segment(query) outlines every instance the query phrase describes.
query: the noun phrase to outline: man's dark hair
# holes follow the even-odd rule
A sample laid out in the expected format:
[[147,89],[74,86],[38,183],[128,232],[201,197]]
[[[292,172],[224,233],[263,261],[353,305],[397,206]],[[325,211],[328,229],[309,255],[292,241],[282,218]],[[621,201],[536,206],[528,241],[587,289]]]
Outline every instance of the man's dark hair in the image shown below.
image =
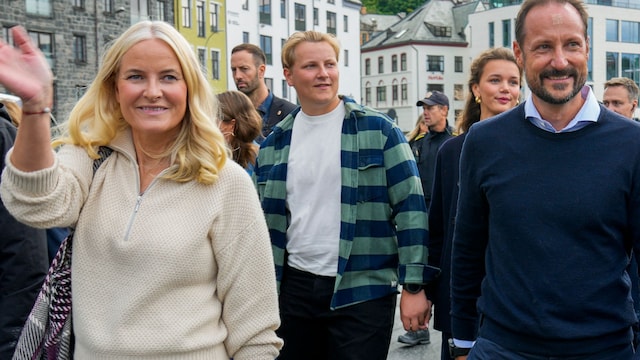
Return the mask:
[[255,62],[257,68],[260,65],[266,64],[266,56],[264,52],[263,52],[261,48],[253,44],[248,43],[244,43],[234,47],[231,52],[231,54],[241,51],[246,51],[253,55]]
[[584,38],[587,39],[588,35],[588,20],[589,16],[582,0],[525,0],[522,4],[516,19],[515,34],[517,43],[522,47],[525,35],[524,28],[525,19],[532,8],[550,3],[569,4],[577,10],[582,20],[584,27]]

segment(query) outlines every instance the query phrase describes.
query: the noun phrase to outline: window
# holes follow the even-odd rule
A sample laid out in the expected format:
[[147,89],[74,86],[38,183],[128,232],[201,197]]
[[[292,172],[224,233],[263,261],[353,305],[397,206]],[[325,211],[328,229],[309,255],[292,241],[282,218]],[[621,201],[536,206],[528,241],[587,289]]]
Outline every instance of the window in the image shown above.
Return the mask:
[[401,99],[403,102],[408,100],[408,85],[405,81],[407,80],[403,80],[403,82],[401,85]]
[[621,42],[632,43],[640,43],[640,23],[636,22],[628,21],[621,21],[621,25],[620,34]]
[[347,15],[343,15],[343,26],[344,32],[348,32],[348,17]]
[[13,46],[13,39],[8,27],[3,27],[2,30],[2,40],[3,40],[8,44],[12,44]]
[[319,9],[314,7],[313,10],[313,22],[314,26],[318,26],[319,24]]
[[49,33],[37,32],[30,31],[29,35],[32,40],[41,51],[52,69],[55,69],[54,58],[55,51],[54,53],[53,35]]
[[298,31],[306,31],[306,6],[302,4],[295,3],[295,30]]
[[587,81],[593,81],[593,57],[594,59],[593,52],[593,18],[589,17],[587,21],[587,30],[588,28],[587,34],[589,45],[589,50],[587,62],[587,71],[588,69],[587,77]]
[[503,47],[511,47],[512,43],[511,38],[511,21],[512,20],[508,19],[507,20],[503,20],[502,23]]
[[433,56],[429,55],[428,57],[427,55],[427,71],[434,72],[444,72],[444,56]]
[[287,82],[286,80],[282,80],[282,97],[286,99],[287,98],[288,98],[289,87]]
[[368,86],[370,84],[367,84],[367,86],[365,89],[365,105],[370,106],[371,104],[371,88],[372,87]]
[[344,66],[347,67],[349,66],[349,52],[346,48],[344,51]]
[[259,3],[259,20],[261,24],[266,24],[270,25],[271,23],[271,0],[260,0]]
[[380,74],[384,73],[384,58],[382,57],[378,57],[378,73]]
[[448,26],[440,26],[428,23],[425,23],[427,27],[435,37],[451,37],[452,33],[452,28]]
[[280,14],[281,18],[286,19],[286,0],[280,0]]
[[382,85],[376,87],[376,100],[378,105],[383,102],[386,102],[386,86]]
[[104,10],[102,10],[106,13],[113,13],[114,11],[114,0],[103,0]]
[[265,78],[265,83],[269,90],[271,90],[273,93],[273,79],[271,78]]
[[462,56],[455,56],[454,59],[454,71],[459,73],[462,72],[463,72],[463,60]]
[[83,35],[73,35],[73,49],[74,61],[77,63],[87,63],[86,41],[86,37]]
[[400,57],[400,67],[401,71],[407,71],[407,58],[406,53],[402,53]]
[[495,33],[494,22],[489,22],[488,26],[489,28],[488,30],[489,46],[491,48],[495,47]]
[[444,93],[444,85],[442,84],[427,84],[427,87],[426,92],[439,91]]
[[397,72],[398,70],[398,59],[397,55],[392,55],[391,60],[392,60],[391,65],[391,71],[393,72]]
[[165,1],[158,1],[156,9],[156,18],[163,21],[167,21],[166,12],[167,6]]
[[640,54],[622,53],[621,56],[621,76],[629,78],[635,81],[637,85],[640,81]]
[[202,66],[200,67],[206,69],[206,49],[202,48],[198,48],[197,51],[197,55],[199,63]]
[[620,54],[613,52],[607,52],[606,55],[606,75],[607,79],[613,78],[614,77],[618,77],[618,55]]
[[398,100],[399,91],[398,93],[399,88],[397,84],[393,84],[392,87],[392,100],[393,102],[397,102]]
[[464,86],[461,84],[454,84],[454,100],[460,101],[464,100]]
[[182,16],[182,23],[183,27],[190,28],[191,26],[191,0],[181,0]]
[[248,10],[249,8],[249,0],[243,0],[242,3],[242,9],[244,10]]
[[619,41],[618,28],[618,20],[614,20],[608,19],[606,21],[606,41],[618,42]]
[[221,79],[220,78],[220,55],[219,51],[213,50],[211,52],[211,61],[212,75],[212,79],[217,80]]
[[[205,27],[205,11],[204,7],[205,5],[204,1],[197,1],[196,3],[197,25],[197,36],[200,37],[205,37],[206,32]],[[204,61],[202,64],[204,65]]]
[[26,12],[29,14],[48,17],[52,16],[52,7],[51,0],[26,0]]
[[365,75],[370,75],[371,73],[371,62],[369,58],[368,58],[366,59],[365,60]]
[[211,2],[209,6],[210,16],[210,23],[211,31],[214,32],[218,32],[219,30],[219,5],[213,2]]
[[327,11],[326,15],[327,25],[327,33],[329,33],[335,35],[337,34],[337,26],[336,13]]
[[261,35],[260,38],[260,47],[263,51],[265,53],[266,59],[266,63],[267,65],[271,65],[273,64],[272,57],[273,54],[272,49],[272,37],[268,36]]
[[327,0],[327,3],[330,4],[335,4],[335,0]]
[[243,43],[247,43],[251,42],[249,40],[249,32],[244,32],[242,33]]
[[73,0],[73,7],[78,8],[84,9],[82,8],[86,7],[84,5],[84,0]]

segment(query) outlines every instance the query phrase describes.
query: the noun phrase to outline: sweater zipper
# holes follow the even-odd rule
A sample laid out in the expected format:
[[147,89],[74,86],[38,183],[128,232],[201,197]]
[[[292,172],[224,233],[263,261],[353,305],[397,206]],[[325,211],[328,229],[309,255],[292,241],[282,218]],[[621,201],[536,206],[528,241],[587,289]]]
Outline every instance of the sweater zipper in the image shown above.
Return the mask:
[[156,177],[149,185],[145,191],[145,192],[138,195],[136,201],[133,212],[128,223],[125,234],[124,241],[128,241],[129,239],[132,227],[138,212],[141,206],[142,201],[144,196],[155,184],[158,178]]

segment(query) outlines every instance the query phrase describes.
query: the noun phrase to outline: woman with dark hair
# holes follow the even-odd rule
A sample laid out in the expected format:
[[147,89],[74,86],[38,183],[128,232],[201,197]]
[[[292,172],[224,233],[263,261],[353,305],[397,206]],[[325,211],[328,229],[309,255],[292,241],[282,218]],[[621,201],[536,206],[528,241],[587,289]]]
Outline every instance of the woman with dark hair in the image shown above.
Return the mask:
[[224,136],[226,142],[231,149],[233,160],[243,167],[251,176],[259,148],[259,145],[254,141],[260,135],[262,123],[260,115],[255,108],[248,96],[239,91],[227,91],[217,95],[220,111],[220,115],[218,121],[218,125]]
[[504,48],[494,48],[482,52],[471,64],[466,104],[457,122],[457,130],[460,135],[445,142],[441,147],[437,155],[431,204],[429,211],[429,255],[428,264],[439,267],[442,271],[440,277],[427,287],[427,297],[434,300],[434,328],[442,332],[442,341],[441,360],[449,359],[448,342],[451,337],[450,302],[451,247],[453,240],[453,226],[456,214],[458,187],[460,154],[466,133],[473,124],[512,108],[518,104],[519,100],[522,73],[511,50]]

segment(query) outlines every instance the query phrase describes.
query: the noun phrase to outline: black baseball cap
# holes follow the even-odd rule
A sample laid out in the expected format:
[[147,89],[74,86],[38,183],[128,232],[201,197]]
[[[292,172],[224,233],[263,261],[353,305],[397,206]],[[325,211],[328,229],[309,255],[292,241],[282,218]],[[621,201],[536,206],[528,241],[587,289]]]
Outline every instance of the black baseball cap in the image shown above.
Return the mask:
[[420,100],[416,103],[416,106],[421,106],[425,105],[429,106],[436,105],[445,105],[449,108],[449,101],[447,96],[443,93],[439,91],[431,91],[425,95],[424,99]]

